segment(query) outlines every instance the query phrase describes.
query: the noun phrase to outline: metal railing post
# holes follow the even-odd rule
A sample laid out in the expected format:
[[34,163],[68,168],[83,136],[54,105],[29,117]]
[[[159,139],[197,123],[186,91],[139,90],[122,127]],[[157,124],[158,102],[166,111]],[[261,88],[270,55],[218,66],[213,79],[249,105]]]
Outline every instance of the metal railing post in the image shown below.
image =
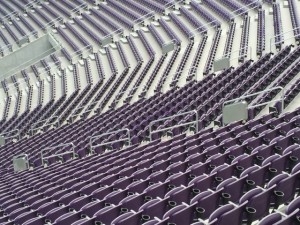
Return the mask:
[[195,110],[194,109],[196,116],[196,132],[200,131],[199,130],[199,123],[198,125],[199,121],[199,115],[197,111]]
[[128,136],[128,141],[129,147],[131,145],[131,141],[130,130],[127,128],[126,128]]

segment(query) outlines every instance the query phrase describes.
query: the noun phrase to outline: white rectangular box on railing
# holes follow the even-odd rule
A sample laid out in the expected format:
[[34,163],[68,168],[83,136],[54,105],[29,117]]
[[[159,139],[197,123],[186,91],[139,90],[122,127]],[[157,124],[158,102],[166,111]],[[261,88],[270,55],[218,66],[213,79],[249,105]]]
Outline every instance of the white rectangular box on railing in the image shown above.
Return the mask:
[[246,101],[242,101],[240,102],[229,104],[224,106],[223,111],[223,125],[225,125],[236,121],[240,121],[242,120],[247,121],[248,117],[248,104]]

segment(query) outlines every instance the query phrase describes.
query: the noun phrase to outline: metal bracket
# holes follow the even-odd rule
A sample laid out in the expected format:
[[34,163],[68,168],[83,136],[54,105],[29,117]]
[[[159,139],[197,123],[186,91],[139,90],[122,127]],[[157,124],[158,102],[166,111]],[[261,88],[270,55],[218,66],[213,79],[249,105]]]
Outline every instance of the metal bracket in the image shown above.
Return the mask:
[[[172,116],[166,117],[150,122],[149,127],[149,138],[151,142],[152,140],[152,134],[157,133],[162,131],[166,131],[175,128],[189,125],[194,124],[196,125],[196,133],[197,133],[199,128],[198,127],[198,122],[199,118],[198,113],[196,110],[186,112],[177,114]],[[157,123],[155,122],[163,121],[174,118],[178,117],[179,116],[188,115],[190,114],[194,114],[196,115],[196,119],[194,121],[181,124],[176,125],[166,128],[160,129],[153,131],[152,128],[153,124]]]

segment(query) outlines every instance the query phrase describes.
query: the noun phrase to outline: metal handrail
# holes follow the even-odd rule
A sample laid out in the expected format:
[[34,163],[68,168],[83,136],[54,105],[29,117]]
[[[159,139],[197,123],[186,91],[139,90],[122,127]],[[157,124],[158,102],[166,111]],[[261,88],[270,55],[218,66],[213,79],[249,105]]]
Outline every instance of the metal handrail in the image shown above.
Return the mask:
[[113,36],[113,34],[119,34],[123,32],[125,30],[122,28],[118,28],[120,29],[115,30],[109,34],[104,37]]
[[[15,130],[5,132],[0,134],[2,136],[6,139],[15,138],[13,137],[18,137],[19,140],[20,138],[20,130],[18,129],[13,129]],[[4,136],[7,134],[15,133],[16,131],[16,134],[11,136]]]
[[[278,37],[282,35],[283,35],[283,41],[285,41],[296,37],[300,35],[299,34],[295,34],[294,31],[300,29],[300,25],[299,27],[297,27],[287,31],[281,33],[273,36],[273,37],[270,38],[270,52],[272,49],[272,42],[273,38],[275,41],[276,37]],[[284,34],[290,33],[293,32],[293,36],[288,38],[284,38]],[[275,45],[281,42],[274,42]]]
[[[73,153],[73,156],[75,159],[76,155],[75,150],[75,146],[72,141],[71,143],[62,144],[55,146],[46,148],[42,150],[41,151],[41,155],[42,165],[44,166],[45,163],[44,162],[45,159],[53,158],[53,157],[66,155],[67,154]],[[62,153],[58,153],[58,151],[54,152],[56,153],[49,156],[44,157],[45,152],[51,150],[55,149],[59,147],[67,147],[65,146],[69,146],[73,147],[71,148],[72,150],[71,151],[67,151]]]
[[103,37],[100,38],[100,40],[103,40],[109,37],[112,37],[113,40],[113,35],[117,35],[123,32],[125,30],[122,28],[118,28],[120,29],[115,30],[112,32]]
[[[143,88],[146,86],[144,85],[140,86],[134,86],[133,88],[120,92],[116,95],[115,99],[112,103],[112,104],[117,103],[122,99],[120,98],[118,99],[119,96],[121,96],[121,94],[128,93],[129,91],[129,93],[133,90],[135,90],[139,88]],[[128,95],[127,97],[129,97]]]
[[9,49],[11,52],[13,45],[11,44],[7,44],[9,45],[4,45],[0,46],[0,50],[5,51],[3,50]]
[[63,19],[64,18],[60,16],[52,20],[45,24],[44,29],[47,30],[50,26],[51,28],[52,24],[54,24],[56,22],[61,22]]
[[164,9],[166,10],[171,8],[172,7],[176,5],[176,3],[181,3],[185,0],[177,0],[179,1],[173,0],[172,2],[168,2],[168,3],[164,5]]
[[82,112],[82,111],[78,113],[74,113],[79,109],[82,109],[86,107],[87,105],[86,104],[83,106],[75,108],[74,112],[70,117],[69,119],[71,123],[73,122],[73,118],[78,116],[83,113]]
[[[225,58],[229,58],[229,62],[230,61],[237,59],[241,57],[247,56],[248,54],[248,53],[244,53],[246,54],[240,56],[240,54],[238,57],[232,58],[227,55],[230,53],[226,54],[225,54],[215,59],[215,61]],[[252,46],[247,46],[243,48],[241,48],[239,49],[231,52],[231,56],[233,53],[240,52],[242,50],[247,49],[249,50],[249,57],[251,60],[253,51]]]
[[[244,5],[240,8],[232,12],[236,15],[234,15],[231,19],[233,19],[239,16],[244,14],[245,13],[249,12],[249,11],[258,7],[260,7],[255,4],[256,3],[260,3],[261,1],[262,0],[258,0],[254,2],[249,3],[251,4],[245,5]],[[248,9],[244,12],[237,14],[235,14],[237,12],[242,9],[244,8]],[[251,7],[252,8],[248,8],[250,5]],[[252,7],[252,5],[253,5],[255,6]]]
[[90,45],[87,45],[82,48],[81,48],[74,52],[70,55],[71,59],[72,63],[77,56],[82,57],[82,54],[91,50],[92,46],[93,45],[88,44]]
[[[55,122],[59,117],[60,116],[51,116],[42,128],[48,125],[53,125],[58,124],[58,127],[60,125],[59,121]],[[54,122],[50,123],[48,122],[51,121],[53,118],[55,118]]]
[[[196,70],[199,68],[195,66],[191,66],[191,67],[183,69],[179,71],[172,74],[173,76],[177,74],[179,74],[183,72],[188,71],[188,74],[186,75],[190,76],[191,74],[195,74],[194,75],[198,73],[190,71],[193,69],[197,69]],[[185,79],[181,77],[182,78],[174,79],[173,81],[173,78],[170,82],[166,83],[170,85],[175,81],[177,81],[181,79]]]
[[155,11],[150,11],[149,13],[145,14],[142,16],[133,21],[134,22],[133,26],[141,24],[143,21],[144,23],[144,20],[151,18],[155,15]]
[[[72,114],[69,119],[70,121],[68,122],[72,123],[73,122],[73,118],[81,114],[82,114],[93,111],[95,109],[88,110],[89,107],[93,105],[95,105],[100,102],[100,100],[98,101],[94,101],[87,105],[88,104],[85,104],[82,106],[75,108],[74,112],[78,109],[85,108],[86,106],[86,110],[79,112],[81,113]],[[61,115],[57,117],[59,118],[57,119],[60,119],[62,115]]]
[[[20,15],[20,12],[16,10],[12,12],[11,12],[4,16],[0,18],[3,22],[3,20],[6,20],[4,21],[9,20],[10,16],[12,15],[16,16],[14,15]],[[25,5],[23,10],[25,11],[26,10],[31,7],[34,3],[39,2],[38,0],[33,0]]]
[[[90,149],[93,150],[94,148],[110,144],[116,143],[120,141],[124,141],[128,140],[128,144],[131,145],[131,143],[130,130],[127,128],[123,128],[125,129],[116,130],[118,131],[113,131],[109,132],[94,136],[90,137]],[[119,132],[124,132],[125,130],[128,136],[127,138],[119,139],[114,141],[106,142],[96,145],[93,145],[93,141],[107,135],[121,133]]]
[[99,108],[101,107],[95,108],[97,109],[92,109],[88,110],[89,107],[93,105],[94,106],[95,106],[100,102],[102,102],[102,99],[99,99],[101,100],[91,102],[88,106],[84,112],[85,113],[86,112],[90,112],[94,110],[97,110]]
[[[40,120],[35,123],[31,125],[31,130],[30,128],[29,132],[31,135],[31,136],[35,135],[33,133],[35,130],[39,130],[47,126],[55,124],[57,122],[50,123],[50,124],[47,122],[51,120],[49,119],[56,118],[57,120],[58,116],[54,116],[43,120]],[[44,122],[42,121],[46,121],[46,123],[44,125],[35,127],[35,125],[39,124],[40,122]]]
[[[63,113],[61,113],[58,117],[57,115],[58,119],[58,124],[60,120],[63,115]],[[64,112],[68,109],[64,109],[64,111],[62,112]],[[88,105],[88,106],[89,107],[91,104]],[[73,115],[72,113],[71,117]],[[85,110],[84,112],[86,112]],[[73,122],[72,120],[71,122]],[[76,107],[76,109],[77,109],[77,108]],[[78,109],[79,109],[79,108],[78,107]],[[74,109],[74,111],[75,111],[75,110]],[[91,111],[92,111],[92,110],[91,109]]]
[[[246,98],[259,95],[261,94],[270,92],[274,90],[280,90],[281,92],[281,98],[280,98],[282,105],[283,108],[284,106],[284,97],[285,95],[284,88],[279,86],[277,87],[275,87],[258,92],[251,94],[244,95],[240,97],[230,100],[223,102],[222,108],[222,112],[224,111],[224,107],[229,103],[235,102],[246,99]],[[250,109],[258,107],[267,105],[271,103],[277,102],[280,100],[271,100],[266,102],[254,105],[248,106],[247,110],[248,109]],[[224,124],[224,121],[222,116],[222,124]]]
[[[16,9],[16,11],[13,11],[7,14],[1,18],[1,21],[3,21],[2,24],[5,20],[6,21],[10,19],[10,17],[17,15],[19,16],[20,15],[20,11],[19,13]],[[26,5],[25,6],[26,8]]]
[[[201,34],[205,33],[203,34],[207,33],[208,30],[213,28],[217,27],[217,24],[212,26],[209,26],[212,24],[216,22],[218,22],[218,20],[213,20],[213,21],[206,23],[201,26],[194,29],[189,32],[189,38],[195,37],[196,34]],[[201,32],[201,28],[208,28],[206,29],[202,31]]]
[[[198,132],[199,128],[198,129],[198,124],[199,116],[197,111],[196,110],[192,110],[192,111],[185,112],[177,114],[172,116],[166,117],[160,119],[154,120],[156,121],[151,121],[149,125],[149,138],[151,142],[152,140],[152,134],[157,133],[162,131],[166,131],[171,129],[188,125],[195,124],[196,124],[196,132]],[[152,127],[154,123],[161,121],[164,121],[170,119],[175,118],[179,116],[188,115],[192,113],[193,113],[197,116],[196,117],[195,121],[190,122],[176,125],[166,128],[160,129],[153,131],[152,132]]]
[[87,4],[83,3],[82,4],[77,6],[70,11],[72,12],[71,15],[72,16],[77,13],[78,13],[77,10],[79,10],[85,7],[83,6]]
[[[33,123],[31,127],[35,127],[33,126],[40,123],[40,122],[47,121],[50,119],[48,118],[46,119],[40,120],[34,123]],[[52,118],[53,118],[53,117],[52,116]]]

